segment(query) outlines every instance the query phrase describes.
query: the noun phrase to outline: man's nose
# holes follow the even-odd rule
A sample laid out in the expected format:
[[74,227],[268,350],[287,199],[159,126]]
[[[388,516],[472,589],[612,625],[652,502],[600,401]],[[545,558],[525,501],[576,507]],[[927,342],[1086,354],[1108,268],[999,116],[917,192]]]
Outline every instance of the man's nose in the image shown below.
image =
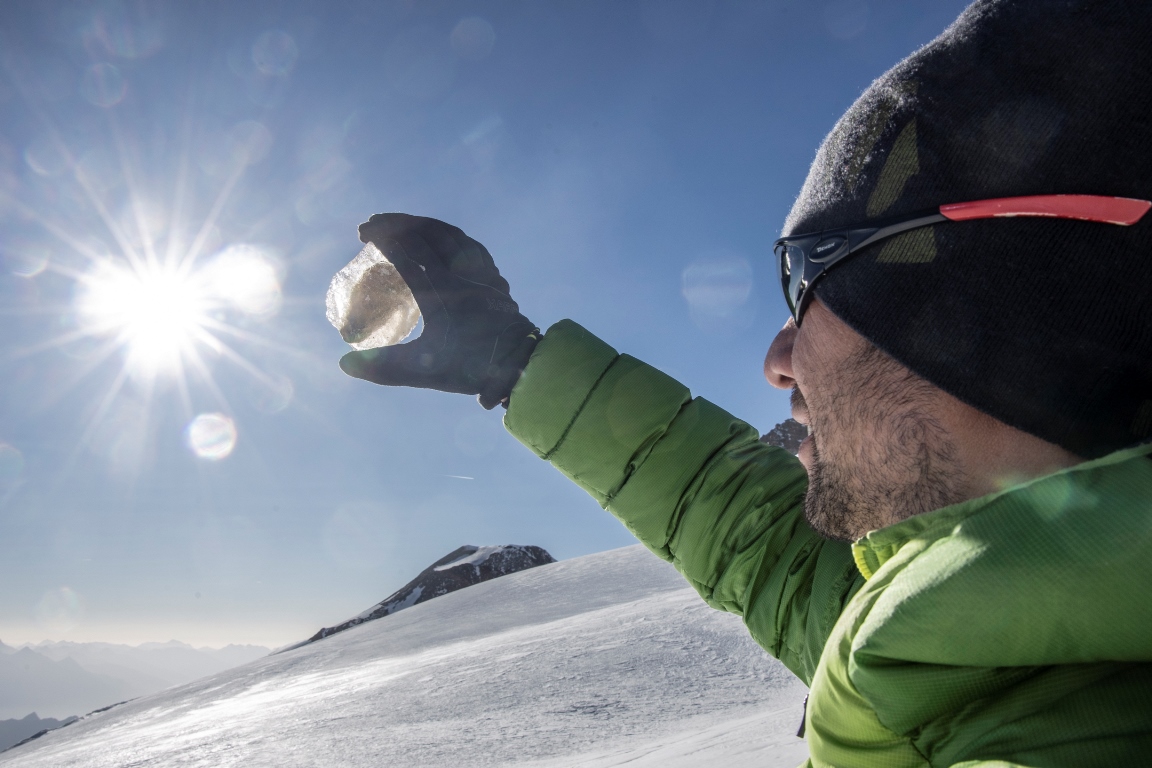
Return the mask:
[[792,352],[798,328],[793,319],[790,318],[776,336],[769,348],[764,363],[764,375],[768,382],[773,386],[780,389],[790,389],[795,386],[795,382],[792,365]]

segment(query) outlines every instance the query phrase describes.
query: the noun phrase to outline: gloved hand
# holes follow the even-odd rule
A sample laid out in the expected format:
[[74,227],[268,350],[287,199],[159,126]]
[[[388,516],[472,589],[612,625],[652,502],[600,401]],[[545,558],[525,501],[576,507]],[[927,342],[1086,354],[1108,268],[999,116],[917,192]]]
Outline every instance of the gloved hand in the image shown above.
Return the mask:
[[404,344],[348,353],[341,358],[340,367],[349,375],[383,385],[419,387],[478,396],[479,403],[488,410],[506,400],[540,337],[539,329],[520,312],[487,249],[455,227],[434,219],[397,213],[377,214],[358,228],[361,242],[372,242],[394,265],[411,290],[425,322],[420,338]]

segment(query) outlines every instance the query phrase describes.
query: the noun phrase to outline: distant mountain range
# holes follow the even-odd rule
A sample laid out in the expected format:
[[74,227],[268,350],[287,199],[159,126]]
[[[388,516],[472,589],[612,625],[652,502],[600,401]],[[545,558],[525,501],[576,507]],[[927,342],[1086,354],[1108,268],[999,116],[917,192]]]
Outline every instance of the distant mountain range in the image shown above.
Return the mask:
[[78,718],[72,717],[61,720],[53,718],[41,718],[34,712],[21,719],[0,720],[0,751],[3,751],[36,735],[74,722]]
[[174,641],[166,643],[148,643],[137,646],[102,643],[49,642],[15,648],[0,642],[0,722],[12,718],[23,718],[34,711],[52,719],[80,715],[107,705],[155,692],[225,670],[266,655],[270,649],[260,646],[228,646],[221,649],[199,648]]

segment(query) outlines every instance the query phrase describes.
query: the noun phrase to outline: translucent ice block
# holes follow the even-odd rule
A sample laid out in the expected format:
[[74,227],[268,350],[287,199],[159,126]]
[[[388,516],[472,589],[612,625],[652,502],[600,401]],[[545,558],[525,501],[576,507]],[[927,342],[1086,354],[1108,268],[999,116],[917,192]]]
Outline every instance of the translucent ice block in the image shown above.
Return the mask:
[[374,244],[368,243],[355,258],[333,277],[326,298],[326,316],[330,323],[339,330],[343,339],[355,349],[361,350],[393,345],[407,337],[415,327],[420,317],[420,311],[411,291],[394,266]]

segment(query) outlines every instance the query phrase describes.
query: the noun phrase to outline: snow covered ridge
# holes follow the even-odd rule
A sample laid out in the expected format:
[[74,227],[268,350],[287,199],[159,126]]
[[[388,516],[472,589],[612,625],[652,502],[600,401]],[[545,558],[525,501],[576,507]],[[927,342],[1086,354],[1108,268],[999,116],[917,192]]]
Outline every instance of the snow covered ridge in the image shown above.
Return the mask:
[[327,766],[346,768],[424,768],[461,765],[531,768],[700,768],[778,768],[797,765],[807,756],[803,741],[795,737],[805,690],[793,675],[754,644],[738,617],[710,609],[671,567],[638,545],[533,568],[473,586],[308,645],[95,714],[0,755],[1,768],[147,768]]
[[350,619],[332,627],[323,628],[308,640],[284,649],[289,650],[317,641],[365,622],[384,617],[426,601],[484,581],[556,561],[548,552],[538,546],[506,545],[478,547],[466,544],[438,560],[419,574],[414,579],[381,602]]

